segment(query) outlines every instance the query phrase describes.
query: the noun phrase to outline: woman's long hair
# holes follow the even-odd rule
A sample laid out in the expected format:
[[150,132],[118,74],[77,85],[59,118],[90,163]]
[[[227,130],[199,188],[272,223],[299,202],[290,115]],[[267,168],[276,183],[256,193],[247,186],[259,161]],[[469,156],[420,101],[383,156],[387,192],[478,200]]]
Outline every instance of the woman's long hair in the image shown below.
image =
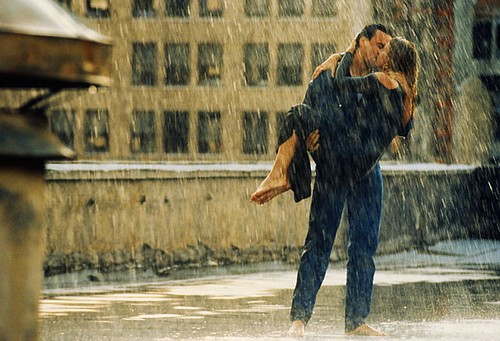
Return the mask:
[[390,77],[394,78],[402,87],[405,93],[404,106],[404,112],[402,122],[404,128],[407,124],[414,116],[415,112],[415,104],[417,93],[418,71],[418,55],[414,44],[403,38],[399,37],[395,37],[391,39],[389,47],[388,59],[386,69]]

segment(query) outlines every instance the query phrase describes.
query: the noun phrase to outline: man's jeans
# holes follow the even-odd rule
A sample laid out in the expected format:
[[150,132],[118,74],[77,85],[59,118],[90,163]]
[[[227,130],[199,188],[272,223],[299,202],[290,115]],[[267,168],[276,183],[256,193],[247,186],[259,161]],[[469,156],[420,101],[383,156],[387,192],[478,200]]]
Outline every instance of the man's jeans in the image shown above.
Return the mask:
[[345,317],[346,332],[360,326],[369,315],[375,268],[373,257],[377,248],[378,244],[382,204],[382,177],[379,163],[365,177],[358,181],[354,185],[332,184],[317,178],[314,188],[310,214],[309,228],[300,262],[296,285],[293,297],[291,312],[291,320],[301,320],[306,324],[311,317],[315,303],[317,293],[325,276],[336,233],[340,223],[344,206],[347,202],[349,230]]

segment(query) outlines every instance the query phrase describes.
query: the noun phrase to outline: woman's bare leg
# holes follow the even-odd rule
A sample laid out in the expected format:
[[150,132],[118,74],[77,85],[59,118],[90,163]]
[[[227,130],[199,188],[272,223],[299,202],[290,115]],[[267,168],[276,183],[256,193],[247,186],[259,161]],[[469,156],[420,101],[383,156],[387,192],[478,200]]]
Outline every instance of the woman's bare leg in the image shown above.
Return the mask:
[[298,137],[294,131],[292,136],[280,145],[277,155],[272,168],[270,172],[257,189],[251,196],[250,200],[259,204],[263,204],[269,201],[276,196],[287,191],[291,188],[288,171],[296,149],[299,143]]

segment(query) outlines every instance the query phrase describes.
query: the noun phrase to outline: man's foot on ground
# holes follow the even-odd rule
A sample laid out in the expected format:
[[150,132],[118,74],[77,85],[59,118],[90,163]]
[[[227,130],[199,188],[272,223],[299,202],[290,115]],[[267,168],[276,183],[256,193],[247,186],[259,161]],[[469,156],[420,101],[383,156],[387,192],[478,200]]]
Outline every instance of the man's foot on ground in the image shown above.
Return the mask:
[[287,334],[289,335],[287,336],[298,338],[303,337],[305,332],[305,327],[303,322],[299,320],[295,320],[297,321],[293,321],[291,326]]
[[366,336],[388,336],[387,334],[383,332],[378,330],[367,324],[363,324],[352,330],[346,333],[347,335]]

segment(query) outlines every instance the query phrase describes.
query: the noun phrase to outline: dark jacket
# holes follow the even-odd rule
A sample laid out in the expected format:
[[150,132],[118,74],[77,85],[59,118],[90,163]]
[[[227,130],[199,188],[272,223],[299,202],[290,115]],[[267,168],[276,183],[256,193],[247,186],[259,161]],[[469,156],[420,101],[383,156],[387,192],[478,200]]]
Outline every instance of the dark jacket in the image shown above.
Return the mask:
[[348,52],[340,62],[335,78],[331,77],[329,72],[324,72],[310,83],[303,103],[291,108],[280,131],[279,144],[283,143],[295,130],[301,144],[292,161],[290,172],[290,181],[296,202],[311,196],[311,168],[305,144],[308,134],[316,129],[320,129],[320,148],[312,154],[316,165],[317,177],[332,182],[355,182],[368,173],[380,159],[393,138],[397,135],[406,136],[412,127],[411,121],[405,128],[401,126],[404,93],[400,87],[394,90],[387,89],[381,85],[373,74],[363,77],[350,77],[349,68],[353,56]]

